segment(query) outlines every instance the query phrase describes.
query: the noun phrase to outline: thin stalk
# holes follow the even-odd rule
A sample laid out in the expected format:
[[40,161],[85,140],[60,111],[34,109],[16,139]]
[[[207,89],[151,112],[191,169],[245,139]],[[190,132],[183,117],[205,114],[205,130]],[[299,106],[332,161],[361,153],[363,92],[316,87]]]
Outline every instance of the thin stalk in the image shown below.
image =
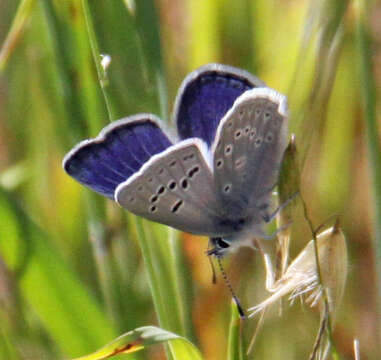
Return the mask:
[[112,104],[111,98],[108,92],[108,78],[106,72],[102,67],[101,62],[101,55],[98,44],[95,32],[92,18],[90,10],[88,4],[88,0],[82,0],[82,5],[87,27],[89,40],[91,47],[94,60],[97,72],[99,82],[102,90],[106,105],[110,122],[115,119],[114,110]]
[[[155,267],[152,258],[149,245],[144,226],[142,218],[136,218],[136,223],[137,231],[139,239],[139,245],[140,245],[145,266],[149,275],[155,274]],[[152,276],[149,276],[149,284],[156,312],[160,325],[163,326],[165,325],[165,321],[163,318],[165,311],[163,302],[160,291],[159,282],[154,280]]]
[[371,170],[373,209],[374,213],[373,232],[373,240],[375,271],[375,276],[377,280],[377,285],[378,297],[377,301],[378,311],[378,319],[381,319],[381,220],[381,152],[379,140],[379,129],[376,114],[376,98],[377,98],[373,72],[372,53],[372,43],[369,26],[369,10],[370,2],[357,0],[356,3],[356,40],[359,57],[359,74],[361,94],[362,95],[363,109],[366,131],[366,142],[369,155],[369,165]]
[[20,2],[9,32],[0,50],[0,72],[3,71],[21,35],[32,9],[35,4],[35,0],[24,0]]
[[88,227],[89,237],[95,261],[99,283],[108,314],[115,324],[118,324],[118,308],[116,303],[116,299],[113,298],[114,293],[113,288],[113,278],[112,267],[109,248],[107,243],[105,222],[106,220],[106,213],[103,199],[96,194],[87,192],[86,194],[88,218]]
[[246,352],[246,356],[249,356],[254,348],[254,345],[256,341],[258,335],[264,323],[264,320],[266,312],[266,308],[261,311],[260,317],[257,323],[257,325],[253,334]]
[[325,309],[323,316],[322,316],[320,325],[318,333],[314,344],[313,349],[309,358],[309,360],[315,360],[317,356],[319,348],[320,348],[325,330],[327,326],[327,320],[326,311]]
[[[154,304],[160,327],[174,332],[178,334],[185,334],[182,308],[182,304],[178,285],[178,281],[175,272],[174,259],[173,248],[170,237],[163,236],[159,236],[158,232],[154,231],[154,224],[149,225],[142,219],[136,216],[136,224],[139,243],[147,272],[149,284]],[[168,347],[167,355],[169,359],[181,359],[181,353],[169,342]],[[169,235],[167,230],[166,235]]]
[[[87,198],[88,220],[89,235],[97,268],[99,282],[107,310],[115,325],[121,325],[121,320],[120,311],[115,294],[115,290],[116,282],[112,256],[110,252],[110,248],[107,243],[106,216],[105,202],[99,195],[90,193]],[[87,0],[83,0],[82,5],[87,31],[89,41],[96,68],[99,82],[106,105],[109,121],[114,120],[114,114],[111,97],[108,91],[108,78],[106,72],[101,65],[101,57],[90,11]],[[93,119],[87,118],[88,126],[90,129]]]
[[159,18],[157,12],[154,0],[141,0],[136,4],[135,11],[135,24],[138,35],[140,45],[145,63],[146,71],[147,75],[150,76],[155,83],[156,99],[161,117],[162,119],[167,120],[168,118],[168,101],[166,81],[165,71],[162,54],[160,34]]
[[64,28],[60,22],[51,0],[43,0],[39,2],[46,24],[47,37],[50,43],[52,61],[55,65],[54,71],[52,75],[57,93],[57,104],[61,105],[57,112],[62,108],[62,115],[58,116],[54,124],[56,127],[56,131],[62,144],[66,151],[79,137],[83,138],[83,117],[80,108],[79,98],[73,88],[73,84],[71,74],[71,62],[63,40],[65,36]]
[[324,313],[323,315],[325,319],[325,326],[327,330],[327,334],[328,338],[332,351],[332,355],[333,359],[338,360],[339,358],[336,348],[334,344],[332,332],[332,322],[330,314],[330,310],[329,306],[327,290],[323,283],[322,279],[318,248],[317,241],[317,232],[313,225],[313,224],[309,216],[306,204],[302,196],[300,195],[302,203],[303,208],[304,216],[307,222],[311,232],[313,240],[316,269],[318,284],[322,287],[324,308]]

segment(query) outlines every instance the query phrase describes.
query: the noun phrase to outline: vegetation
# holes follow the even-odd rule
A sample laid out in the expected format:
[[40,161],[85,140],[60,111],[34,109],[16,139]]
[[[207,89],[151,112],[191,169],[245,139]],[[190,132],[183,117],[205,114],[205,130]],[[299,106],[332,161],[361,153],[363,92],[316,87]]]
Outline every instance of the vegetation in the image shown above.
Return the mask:
[[[357,338],[362,359],[378,359],[381,348],[381,165],[378,122],[380,74],[376,66],[381,51],[375,46],[381,35],[376,19],[381,10],[380,3],[363,0],[284,1],[278,0],[182,0],[111,0],[107,1],[71,0],[3,0],[0,4],[0,359],[67,359],[86,355],[111,344],[85,359],[97,359],[113,354],[120,359],[304,359],[330,356],[335,359],[355,359],[353,342]],[[171,125],[171,111],[178,86],[189,71],[209,62],[221,62],[246,69],[289,98],[291,132],[296,138],[289,148],[278,189],[281,202],[296,191],[301,193],[280,215],[277,226],[292,223],[276,240],[257,243],[258,251],[243,248],[222,262],[245,310],[253,307],[254,317],[241,321],[219,272],[217,285],[213,284],[210,263],[205,254],[207,240],[137,218],[73,181],[61,168],[62,156],[81,139],[96,136],[102,127],[119,118],[141,112],[157,114]],[[274,269],[262,262],[271,253]],[[256,334],[250,354],[246,354],[252,335]],[[301,283],[300,278],[311,271],[312,277]],[[296,300],[305,289],[304,305]]]

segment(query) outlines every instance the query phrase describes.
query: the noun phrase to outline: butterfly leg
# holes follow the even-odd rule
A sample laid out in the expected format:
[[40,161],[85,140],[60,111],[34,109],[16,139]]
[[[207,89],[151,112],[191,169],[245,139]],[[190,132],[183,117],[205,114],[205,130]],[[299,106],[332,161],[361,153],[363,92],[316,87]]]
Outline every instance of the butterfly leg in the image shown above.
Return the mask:
[[281,232],[288,228],[292,223],[292,221],[291,221],[287,223],[274,231],[274,232],[269,235],[261,235],[261,239],[262,238],[266,240],[272,240]]
[[[296,192],[288,198],[284,203],[279,206],[278,207],[274,212],[270,214],[266,212],[265,211],[262,215],[263,220],[267,223],[271,222],[278,214],[278,213],[291,203],[291,202],[299,193],[300,192]],[[268,206],[268,204],[264,204],[259,206],[258,207],[259,210],[263,210],[267,208]]]
[[261,193],[263,194],[259,194],[258,198],[263,198],[261,197],[266,196],[273,193],[274,190],[278,184],[276,181],[273,185],[267,188],[265,188],[265,190]]

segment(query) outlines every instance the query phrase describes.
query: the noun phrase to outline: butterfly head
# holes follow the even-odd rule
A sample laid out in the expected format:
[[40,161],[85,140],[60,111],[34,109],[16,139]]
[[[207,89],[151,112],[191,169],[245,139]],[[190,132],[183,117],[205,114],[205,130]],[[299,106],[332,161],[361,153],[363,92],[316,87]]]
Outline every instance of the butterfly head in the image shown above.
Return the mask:
[[210,243],[213,247],[207,251],[207,255],[210,256],[222,257],[223,256],[230,251],[231,244],[229,240],[221,237],[213,237],[215,238],[210,238]]

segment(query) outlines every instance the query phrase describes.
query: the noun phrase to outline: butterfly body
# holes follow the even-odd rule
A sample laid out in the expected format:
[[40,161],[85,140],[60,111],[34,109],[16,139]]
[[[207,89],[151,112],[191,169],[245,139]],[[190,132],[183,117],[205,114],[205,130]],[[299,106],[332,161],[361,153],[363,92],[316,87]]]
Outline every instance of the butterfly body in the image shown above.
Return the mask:
[[174,119],[178,127],[179,141],[168,135],[159,119],[152,115],[142,114],[121,120],[103,130],[97,138],[80,143],[64,159],[63,166],[68,173],[80,182],[103,195],[113,199],[123,207],[137,215],[192,233],[212,237],[216,255],[220,255],[256,236],[264,236],[264,226],[268,220],[271,191],[276,183],[287,138],[287,112],[286,97],[267,87],[252,75],[237,69],[219,64],[210,64],[190,74],[183,83],[175,103]]

